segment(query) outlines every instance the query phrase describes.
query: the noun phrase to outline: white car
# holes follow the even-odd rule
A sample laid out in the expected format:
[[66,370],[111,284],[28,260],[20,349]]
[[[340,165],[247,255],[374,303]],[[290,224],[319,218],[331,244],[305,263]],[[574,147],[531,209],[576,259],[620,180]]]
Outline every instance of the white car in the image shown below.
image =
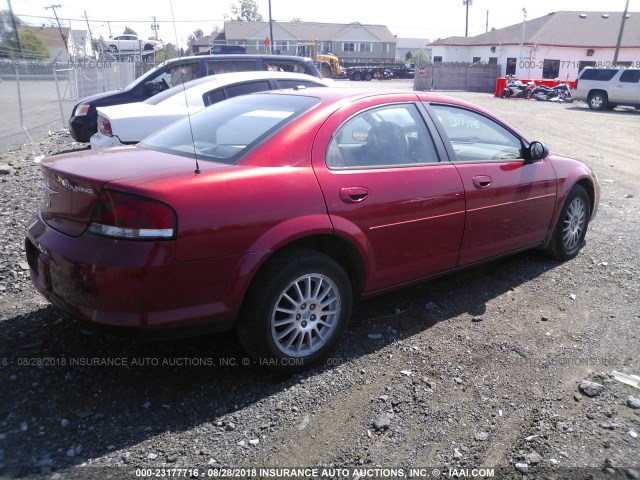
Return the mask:
[[175,122],[208,106],[228,98],[261,91],[305,87],[329,86],[331,80],[317,78],[306,74],[268,71],[252,71],[220,74],[203,77],[168,89],[142,102],[131,103],[97,108],[98,118],[98,131],[90,139],[91,148],[96,149],[137,143],[153,133]]
[[126,34],[110,38],[103,41],[108,51],[112,54],[122,52],[135,52],[144,51],[150,53],[159,49],[162,48],[162,43],[159,41],[147,39],[141,39],[136,35]]

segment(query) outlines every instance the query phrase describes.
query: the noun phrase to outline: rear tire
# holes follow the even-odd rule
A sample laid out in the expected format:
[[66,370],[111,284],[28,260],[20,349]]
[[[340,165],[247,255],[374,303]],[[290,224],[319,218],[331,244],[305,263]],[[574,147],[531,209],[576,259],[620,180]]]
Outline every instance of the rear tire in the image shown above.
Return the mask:
[[237,326],[237,334],[242,345],[249,355],[262,366],[278,372],[291,373],[308,368],[326,358],[337,345],[346,330],[351,315],[352,301],[352,291],[349,279],[342,267],[330,257],[316,251],[307,249],[296,249],[277,254],[260,270],[246,296]]
[[575,257],[579,252],[583,245],[590,217],[590,204],[587,192],[581,185],[575,185],[569,193],[562,208],[550,242],[545,251],[545,253],[553,258],[560,260],[568,260]]
[[366,72],[364,76],[364,80],[366,81],[370,81],[372,80],[373,76],[371,72]]
[[356,81],[361,81],[362,79],[361,73],[359,72],[355,72],[353,75],[353,80]]
[[326,65],[322,65],[321,72],[321,76],[324,78],[332,78],[332,73],[330,67]]

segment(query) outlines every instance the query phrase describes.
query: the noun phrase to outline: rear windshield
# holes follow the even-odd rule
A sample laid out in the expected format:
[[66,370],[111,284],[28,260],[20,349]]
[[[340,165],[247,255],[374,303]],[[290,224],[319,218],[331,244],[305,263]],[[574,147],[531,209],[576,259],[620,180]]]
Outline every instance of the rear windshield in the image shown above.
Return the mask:
[[259,94],[255,95],[236,97],[213,105],[191,116],[177,122],[154,134],[137,145],[142,148],[163,152],[200,160],[206,160],[229,164],[236,163],[242,156],[295,118],[319,103],[319,99],[313,97],[293,95],[279,95]]
[[586,80],[607,81],[611,80],[618,71],[617,69],[586,69],[582,74],[580,78]]

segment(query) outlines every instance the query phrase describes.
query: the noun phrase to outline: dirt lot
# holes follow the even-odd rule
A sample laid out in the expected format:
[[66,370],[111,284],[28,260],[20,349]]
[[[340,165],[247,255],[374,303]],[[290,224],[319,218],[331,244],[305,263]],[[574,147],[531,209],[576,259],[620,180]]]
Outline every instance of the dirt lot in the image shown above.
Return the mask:
[[[22,242],[25,223],[40,201],[39,174],[35,157],[72,147],[68,134],[59,133],[17,151],[0,154],[0,173],[0,218],[0,477],[85,478],[140,478],[140,473],[191,477],[207,475],[277,478],[437,478],[485,473],[494,468],[494,478],[640,478],[640,419],[639,390],[613,379],[612,371],[640,375],[640,274],[639,267],[640,171],[637,151],[640,111],[629,109],[595,113],[583,106],[497,99],[485,94],[452,93],[497,113],[532,139],[545,141],[553,151],[581,158],[596,169],[603,187],[598,217],[587,232],[587,245],[576,259],[563,264],[529,252],[357,304],[346,339],[325,365],[292,377],[278,377],[249,362],[231,334],[173,342],[151,343],[103,335],[69,318],[45,302],[29,283]],[[259,471],[263,468],[318,468],[316,472]],[[136,472],[141,467],[191,470]],[[586,380],[603,385],[592,390],[578,385]],[[257,469],[220,472],[222,468]]]

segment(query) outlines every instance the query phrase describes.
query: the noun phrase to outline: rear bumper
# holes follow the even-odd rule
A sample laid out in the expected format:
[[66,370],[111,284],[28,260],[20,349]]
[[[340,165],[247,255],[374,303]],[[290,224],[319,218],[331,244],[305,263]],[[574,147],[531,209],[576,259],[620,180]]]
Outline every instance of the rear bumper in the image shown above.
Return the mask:
[[233,280],[245,257],[241,255],[189,262],[176,262],[174,258],[175,241],[157,242],[115,240],[86,233],[76,238],[69,237],[48,227],[37,215],[28,223],[25,244],[32,281],[40,293],[54,305],[73,316],[94,323],[116,327],[146,330],[208,326],[215,330],[227,330],[232,327],[242,299],[233,287]]
[[69,131],[73,139],[79,142],[83,142],[84,143],[89,142],[92,135],[97,132],[97,116],[94,111],[93,115],[89,111],[86,115],[78,116],[73,115],[69,121]]
[[92,149],[96,149],[112,147],[117,146],[124,146],[124,144],[120,142],[118,138],[113,136],[104,135],[99,132],[97,132],[91,136],[90,140],[90,144]]

